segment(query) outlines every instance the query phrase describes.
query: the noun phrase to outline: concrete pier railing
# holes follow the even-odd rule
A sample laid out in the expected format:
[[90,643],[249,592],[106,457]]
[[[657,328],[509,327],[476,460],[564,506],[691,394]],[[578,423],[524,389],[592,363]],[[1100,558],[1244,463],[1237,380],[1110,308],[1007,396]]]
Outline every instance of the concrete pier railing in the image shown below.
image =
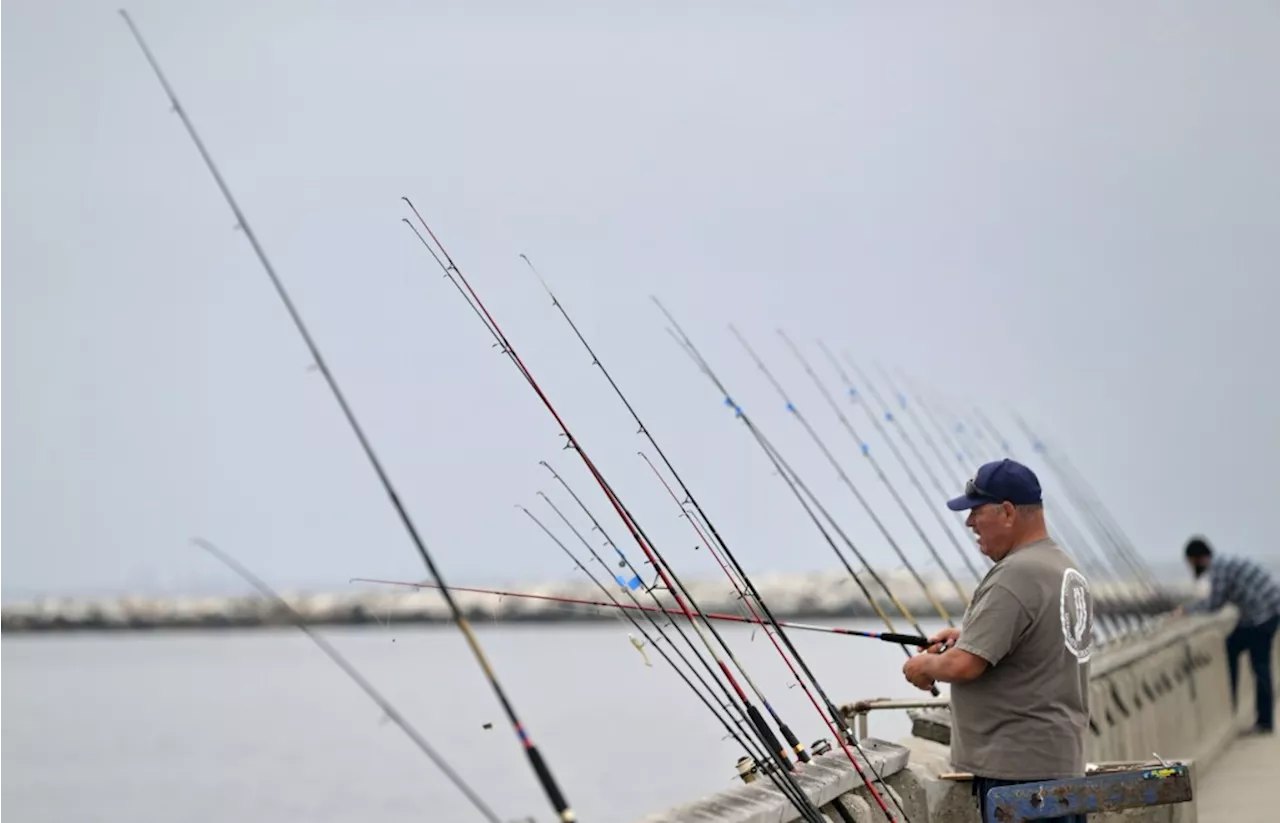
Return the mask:
[[[1086,747],[1087,758],[1093,766],[1155,762],[1155,756],[1189,764],[1194,780],[1235,740],[1241,726],[1252,722],[1254,702],[1247,657],[1242,658],[1238,707],[1233,713],[1224,640],[1236,623],[1236,613],[1230,608],[1218,614],[1170,619],[1151,629],[1104,646],[1092,659],[1090,703],[1091,722]],[[975,823],[979,818],[969,779],[954,773],[949,754],[949,719],[946,707],[913,709],[913,736],[893,743],[864,737],[862,745],[879,758],[885,782],[912,823]],[[778,823],[799,819],[796,811],[769,781],[759,780],[640,819],[645,823],[679,823],[715,820],[725,823],[753,823],[766,819]],[[815,760],[821,772],[804,785],[833,821],[839,819],[830,806],[840,802],[861,823],[885,821],[844,753],[829,753]],[[1196,823],[1195,802],[1125,813],[1124,820],[1169,823]],[[874,730],[874,701],[842,707],[854,725],[862,718]],[[1097,815],[1090,820],[1106,820],[1113,815]]]

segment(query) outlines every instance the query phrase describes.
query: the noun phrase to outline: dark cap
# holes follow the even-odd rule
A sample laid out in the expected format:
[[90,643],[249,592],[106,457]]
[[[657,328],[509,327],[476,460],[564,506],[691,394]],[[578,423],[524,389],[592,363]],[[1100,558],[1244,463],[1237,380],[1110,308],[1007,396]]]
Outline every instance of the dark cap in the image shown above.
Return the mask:
[[954,511],[968,510],[986,504],[1009,502],[1015,505],[1037,504],[1042,502],[1040,484],[1036,475],[1030,468],[1013,460],[1004,459],[982,465],[971,480],[966,482],[964,495],[948,501],[947,506]]

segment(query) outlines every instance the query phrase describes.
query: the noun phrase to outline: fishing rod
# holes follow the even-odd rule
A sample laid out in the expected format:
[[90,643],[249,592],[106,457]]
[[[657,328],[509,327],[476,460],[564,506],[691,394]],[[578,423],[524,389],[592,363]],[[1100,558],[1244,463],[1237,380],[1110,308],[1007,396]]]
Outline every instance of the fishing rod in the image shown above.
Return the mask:
[[[1087,518],[1095,523],[1097,529],[1117,551],[1120,557],[1139,579],[1148,583],[1148,587],[1159,600],[1165,597],[1155,583],[1155,576],[1150,566],[1137,550],[1092,486],[1074,466],[1065,454],[1050,455],[1046,446],[1039,438],[1034,438],[1033,447],[1060,478],[1069,496],[1077,500],[1077,507],[1084,510]],[[1028,432],[1028,437],[1035,437],[1025,427],[1025,423],[1019,416],[1016,422]]]
[[[887,584],[800,477],[744,412],[737,406],[696,349],[689,348],[690,342],[686,335],[682,341],[673,330],[672,335],[699,368],[725,396],[727,405],[734,409],[736,417],[743,419],[753,437],[765,452],[778,474],[786,483],[826,542],[875,611],[882,619],[891,632],[895,632],[891,619],[883,611],[860,577],[834,542],[830,534],[814,512],[814,507],[825,519],[895,606],[920,634],[925,634],[910,612],[893,593]],[[912,654],[904,645],[903,650],[909,658]]]
[[[432,577],[443,586],[444,581],[428,549],[419,534],[349,405],[266,254],[164,74],[128,13],[121,9],[121,14],[173,107],[236,219],[236,224],[249,242],[308,349],[315,365],[323,376],[364,452],[405,529]],[[516,733],[539,782],[563,823],[573,823],[575,816],[542,756],[518,718],[470,626],[445,588],[444,593],[458,626]]]
[[[1046,504],[1058,515],[1057,521],[1050,521],[1046,514],[1046,522],[1055,522],[1054,528],[1060,529],[1069,545],[1084,554],[1091,554],[1102,580],[1110,579],[1116,590],[1121,607],[1134,605],[1135,597],[1125,591],[1135,585],[1135,575],[1132,569],[1126,570],[1119,551],[1113,548],[1109,551],[1104,549],[1105,536],[1100,535],[1086,524],[1086,528],[1082,530],[1074,518],[1072,509],[1059,503],[1046,488],[1044,495]],[[1112,616],[1109,631],[1116,638],[1144,628],[1146,624],[1146,618],[1124,609],[1119,615]],[[988,419],[986,423],[991,434],[1003,444],[1007,454],[1012,454],[1005,440]],[[1140,589],[1147,586],[1141,574],[1136,576],[1136,582]],[[1080,502],[1074,501],[1077,513],[1083,512]],[[1087,530],[1093,539],[1085,534]]]
[[[513,349],[487,312],[482,313],[483,304],[479,303],[478,296],[474,305],[468,294],[450,274],[451,270],[458,273],[461,279],[461,273],[457,271],[450,259],[450,266],[446,267],[444,263],[422,236],[413,225],[409,224],[411,228],[439,265],[445,269],[446,277],[452,281],[459,292],[472,308],[474,313],[478,316],[494,337],[498,344],[510,358],[512,362],[525,378],[527,382],[544,401],[544,403],[559,422],[558,415],[543,394],[529,372],[515,354]],[[750,705],[748,700],[746,711],[746,717],[757,729],[758,735],[775,760],[778,768],[789,772],[794,769],[789,757],[788,750],[781,745],[761,716],[754,705]],[[765,705],[767,711],[780,723],[779,730],[787,740],[789,745],[798,752],[804,751],[798,739],[788,726],[780,721],[776,712],[750,680],[737,660],[733,658],[732,653],[712,627],[708,626],[717,640],[730,656],[733,663],[743,674],[749,685]],[[613,492],[611,487],[594,468],[594,464],[588,462],[588,466],[594,473],[598,482],[606,493],[616,510],[622,514],[625,523],[636,539],[646,541],[641,544],[642,552],[646,550],[645,544],[648,540],[647,535],[644,535],[643,530],[631,517],[630,513]],[[719,657],[699,626],[693,622],[695,631],[706,646],[715,661],[721,668],[723,674],[727,674],[733,689],[741,695],[744,694],[739,686],[728,671],[724,663]],[[616,543],[610,543],[625,565],[629,566],[635,575],[635,579],[639,579],[640,575],[631,565],[625,554],[617,547]],[[677,627],[677,631],[690,647],[696,657],[705,665],[706,663],[686,635]],[[603,529],[575,493],[573,497],[592,519],[598,529],[604,534]],[[659,579],[666,584],[665,587],[672,591],[679,603],[679,590],[671,587],[670,582],[662,578],[662,569],[658,567]],[[571,494],[573,494],[563,479],[558,476],[545,461],[541,461]],[[654,586],[649,586],[646,591],[654,598],[654,602],[660,606],[661,604],[653,593]],[[430,229],[418,213],[417,217],[430,234]],[[699,608],[686,590],[685,594],[693,604],[695,609]],[[657,568],[657,563],[653,561],[652,556],[645,552],[650,558],[649,562]],[[653,547],[653,551],[661,562],[661,555],[657,553],[656,547]],[[562,423],[562,429],[566,437],[570,436]],[[441,252],[448,259],[447,252],[440,246]],[[408,197],[403,199],[413,208],[412,203],[408,201]],[[438,239],[432,234],[433,239],[439,245]],[[580,451],[580,456],[587,459]],[[677,584],[682,586],[676,577]],[[716,679],[714,673],[712,679]],[[468,290],[471,288],[468,283]],[[808,802],[805,796],[804,801]],[[571,444],[575,443],[571,439]],[[721,682],[717,678],[717,683]]]
[[[567,482],[545,461],[539,461],[561,485],[592,523],[592,528],[602,536],[606,546],[611,547],[622,559],[623,564],[630,566],[630,562],[612,539],[604,527]],[[688,642],[695,655],[703,666],[707,668],[712,678],[724,693],[728,701],[726,705],[734,708],[733,697],[721,679],[716,677],[715,672],[688,639],[678,623],[673,622],[669,624]],[[607,567],[587,541],[549,499],[547,501],[571,530],[596,558],[600,562]],[[645,611],[655,611],[664,612],[673,611],[665,608],[654,592],[654,587],[648,587],[647,590],[657,607],[644,607],[633,599],[635,606]],[[802,762],[808,762],[810,757],[804,747],[797,742],[792,744],[798,756]],[[632,585],[618,576],[616,581],[625,589],[629,589]],[[786,761],[786,768],[790,770],[794,769],[789,759],[784,756],[781,758]],[[785,787],[795,789],[793,785],[779,783],[780,788]],[[768,741],[761,739],[766,746],[775,745]],[[766,762],[753,754],[758,762]],[[675,611],[674,614],[683,615],[685,612]],[[709,618],[709,614],[703,613],[703,619]],[[772,754],[772,750],[769,751],[776,761],[778,756]],[[666,636],[659,625],[659,632]],[[791,730],[787,726],[784,735]],[[639,579],[638,573],[633,581]],[[680,658],[685,659],[682,653]],[[760,735],[757,729],[755,734]],[[790,736],[794,739],[794,733]],[[652,621],[657,625],[657,621]]]
[[[789,410],[803,423],[836,471],[843,483],[850,491],[933,606],[949,626],[954,626],[951,616],[907,556],[890,531],[876,513],[874,509],[848,477],[839,463],[817,436],[774,380],[775,387],[783,396]],[[873,468],[884,482],[888,482],[878,464],[870,454],[870,447],[858,437],[852,426],[796,345],[782,330],[778,328],[777,332],[823,395],[842,424],[859,445],[861,454],[870,459]],[[869,571],[871,566],[862,558]],[[916,631],[925,633],[916,625]]]
[[[968,448],[952,440],[951,434],[921,397],[918,389],[899,367],[897,372],[913,395],[912,402],[908,404],[906,393],[896,387],[884,368],[877,365],[880,373],[898,395],[900,405],[907,413],[957,487],[963,485],[964,481],[956,471],[956,465],[964,467],[966,473],[975,471],[981,461]],[[954,461],[947,459],[932,438],[923,420],[915,412],[916,407],[922,409],[933,427],[938,433],[954,456]],[[1113,616],[1109,619],[1101,615],[1098,620],[1109,636],[1119,636],[1127,631],[1127,622]],[[1046,521],[1051,531],[1056,531],[1056,519],[1068,513],[1057,508],[1045,489],[1044,494],[1047,508],[1045,513]],[[1062,530],[1068,545],[1081,545],[1092,551],[1087,542],[1077,540],[1068,527]],[[989,568],[992,563],[990,558],[982,555]],[[964,431],[963,425],[957,425],[957,434]],[[1005,442],[1006,455],[1013,457]],[[1081,560],[1088,564],[1088,559],[1082,556]]]
[[[577,529],[563,512],[550,499],[545,493],[540,491],[538,493],[544,500],[547,504],[560,518],[575,536],[587,549],[594,559],[607,569],[609,568],[594,548]],[[651,590],[649,592],[657,605],[652,607],[647,607],[640,604],[629,587],[623,585],[622,590],[629,596],[632,601],[632,606],[628,607],[625,604],[617,603],[618,608],[630,608],[638,611],[647,612],[646,616],[656,613],[662,613],[670,611],[662,607],[661,602]],[[710,668],[705,659],[699,656],[699,660],[707,667],[710,674],[724,692],[730,706],[732,704],[733,696],[725,687],[724,683],[715,677],[714,670]],[[544,531],[548,531],[548,535],[560,545],[562,549],[572,557],[572,553],[552,534],[543,526]],[[658,629],[663,638],[669,641],[660,624],[650,616],[649,619]],[[559,475],[552,470],[553,474],[572,495],[572,491]],[[809,759],[807,753],[803,753],[803,747],[799,747],[799,752],[802,756],[802,760],[806,763]],[[611,539],[604,535],[608,545],[613,545]],[[588,571],[579,564],[579,567],[590,576],[590,572]],[[668,624],[674,626],[679,633],[681,631],[677,624]],[[580,499],[573,495],[575,500],[581,504]],[[681,653],[681,657],[688,665],[688,662]],[[613,546],[618,553],[621,554],[620,550]],[[595,523],[595,519],[592,515],[591,520]],[[602,536],[605,533],[601,529]],[[610,595],[611,599],[617,600]],[[703,679],[699,676],[700,681]],[[705,681],[702,681],[705,686]]]
[[[926,417],[937,432],[944,445],[954,455],[954,462],[944,459],[943,462],[950,470],[954,470],[956,466],[963,467],[961,475],[968,475],[973,467],[977,465],[977,461],[972,454],[967,453],[952,437],[949,428],[941,421],[928,404],[924,400],[917,386],[899,368],[899,374],[907,384],[913,396],[914,405],[922,410]],[[953,474],[958,485],[963,485],[964,477],[957,477]]]
[[[539,461],[560,484],[591,521],[593,530],[600,533],[606,545],[612,548],[622,559],[622,564],[634,570],[629,561],[591,511],[563,478],[545,461]],[[733,695],[703,657],[698,653],[676,621],[667,624],[673,627],[680,636],[690,643],[690,647],[701,664],[706,667],[712,679],[725,695],[728,701],[720,705],[733,717],[733,712],[736,708]],[[620,576],[614,576],[621,588],[631,596],[633,606],[625,607],[646,612],[665,612],[683,616],[683,612],[665,609],[653,590],[653,586],[646,589],[657,607],[642,606],[631,593],[632,583],[640,578],[637,574],[631,581],[626,581]],[[785,781],[773,774],[774,768],[766,768],[777,787],[808,815],[807,807],[810,803],[807,797],[801,796],[797,799],[798,788],[793,782]],[[544,493],[538,492],[599,563],[607,569],[608,566],[586,539],[550,499]],[[744,746],[749,755],[755,762],[767,765],[769,760],[758,752]],[[646,614],[664,640],[670,641],[662,627],[650,614]],[[804,763],[811,759],[803,746],[796,744],[797,755]],[[673,645],[673,649],[692,670],[692,666],[678,648]],[[784,757],[786,770],[795,770],[790,760]],[[759,736],[759,729],[753,729],[748,722],[745,727]],[[702,684],[710,691],[704,679],[693,670]],[[779,760],[772,750],[766,749],[774,760]],[[772,745],[768,740],[760,740],[766,747]],[[849,823],[844,814],[840,814],[843,822]],[[747,716],[743,714],[743,720],[750,720]],[[734,717],[735,722],[743,724]],[[704,618],[711,616],[704,614]],[[653,645],[658,646],[654,640]]]
[[[625,617],[644,636],[646,640],[678,674],[747,754],[758,762],[766,762],[762,751],[741,736],[730,721],[738,722],[733,716],[731,704],[721,704],[718,709],[706,695],[702,693],[668,655],[664,646],[660,646],[635,618],[632,611],[646,612],[646,616],[664,639],[669,640],[663,628],[648,612],[663,610],[641,605],[635,598],[630,589],[623,588],[632,598],[633,605],[621,604],[612,593],[553,532],[525,507],[518,507],[541,529],[608,598],[610,602],[594,601],[599,606],[616,608],[620,618]],[[543,492],[538,492],[598,562],[609,568],[591,545],[577,530],[568,519]],[[779,790],[793,802],[803,806],[809,803],[808,798],[800,798],[792,791],[795,787],[782,780],[772,769],[767,772]],[[710,694],[710,687],[674,644],[670,644],[673,650],[690,669]],[[413,586],[417,588],[440,588],[429,584],[418,584],[379,580],[374,582]],[[456,589],[491,593],[495,590],[475,589]],[[632,637],[632,642],[643,655],[642,647]],[[729,720],[720,714],[720,710],[726,710]]]
[[[962,487],[966,479],[955,470],[957,462],[961,465],[965,464],[963,455],[956,450],[954,462],[945,456],[922,419],[916,413],[917,401],[909,403],[907,394],[896,386],[892,378],[881,364],[876,362],[875,366],[883,379],[897,396],[901,408],[945,471],[955,488]],[[960,512],[953,512],[955,519],[971,542],[977,548],[976,538],[965,524],[966,516]],[[943,489],[936,477],[928,467],[928,462],[921,457],[922,464],[934,480],[935,486],[943,497],[950,497],[949,493]],[[979,551],[979,555],[986,569],[990,569],[994,562]]]
[[[983,427],[952,411],[947,412],[956,422],[954,426],[956,437],[964,454],[968,455],[976,467],[980,462],[997,460],[1003,457],[1014,457],[1008,441],[1001,437],[989,419],[985,420],[989,438],[983,438]],[[1053,510],[1053,514],[1046,512],[1047,523],[1057,515],[1055,530],[1059,530],[1068,542],[1084,555],[1093,556],[1095,560],[1104,553],[1099,552],[1095,555],[1092,543],[1084,538],[1084,534],[1070,517],[1070,510],[1057,505],[1048,489],[1042,489],[1042,495],[1047,506]],[[993,439],[995,444],[989,449],[982,449],[981,443]],[[1100,569],[1106,569],[1101,563],[1094,563]],[[967,438],[973,438],[973,446],[967,442]]]
[[[641,456],[648,464],[696,532],[701,540],[708,548],[730,581],[741,602],[749,609],[752,618],[740,618],[745,622],[750,622],[766,626],[765,632],[797,681],[803,683],[800,676],[782,649],[773,633],[768,631],[769,624],[762,619],[752,603],[752,599],[739,584],[733,573],[720,557],[713,544],[707,537],[695,519],[686,512],[679,499],[655,466],[642,451]],[[883,633],[863,632],[861,636],[883,639],[903,644],[924,639],[924,643],[916,643],[917,647],[924,648],[930,645],[925,637]],[[787,625],[784,621],[776,621],[779,627]],[[816,700],[814,708],[818,708]]]
[[[744,585],[750,592],[768,620],[777,625],[769,608],[703,508],[615,381],[548,284],[525,254],[520,255],[547,293],[553,305],[561,314],[617,396],[638,426],[638,433],[645,436],[680,488],[689,504],[698,515],[723,554],[738,573]],[[810,509],[802,496],[799,501],[843,564],[873,609],[884,621],[892,634],[894,630],[892,622],[880,607],[860,577],[854,571]],[[914,620],[846,536],[845,541],[863,563],[871,575],[908,620],[914,624]],[[783,641],[802,664],[801,660],[783,632]],[[657,299],[652,299],[674,324],[678,325]],[[838,524],[823,510],[824,514],[839,531]],[[911,652],[903,645],[903,652],[910,658]],[[761,441],[767,452],[771,448],[766,441]],[[916,630],[923,635],[924,631],[915,625]],[[793,490],[795,486],[787,479]],[[821,507],[814,497],[814,503]]]
[[[923,578],[911,563],[892,534],[846,473],[841,465],[779,383],[744,339],[731,327],[746,350],[779,394],[788,410],[802,425],[836,472],[840,480],[850,491],[920,587],[939,614],[949,625],[953,625],[949,614]],[[910,613],[894,595],[874,571],[871,565],[829,514],[823,509],[824,514],[841,538],[907,619],[919,633],[924,633]],[[779,329],[779,334],[807,368],[807,363],[785,334]],[[822,509],[821,504],[813,497],[815,505]]]
[[[1077,546],[1093,564],[1100,577],[1104,578],[1116,572],[1103,561],[1104,553],[1097,551],[1071,516],[1070,511],[1065,507],[1057,505],[1057,501],[1053,499],[1048,489],[1042,491],[1045,502],[1052,512],[1046,512],[1046,519],[1054,519],[1058,521],[1059,529],[1070,543]],[[988,453],[990,459],[996,459],[1003,456],[1013,459],[1018,459],[1009,442],[1000,432],[992,421],[979,409],[974,408],[973,412],[979,424],[979,431],[985,429],[986,433],[998,446],[998,450],[994,447]]]
[[[630,562],[616,545],[603,526],[585,504],[562,477],[545,461],[539,461],[560,484],[591,521],[593,530],[600,533],[606,545],[612,548],[623,559],[623,563],[629,566]],[[608,568],[595,550],[563,513],[544,494],[540,492],[544,499],[598,562]],[[650,586],[648,590],[657,607],[642,606],[632,595],[633,607],[627,607],[623,604],[618,604],[626,608],[634,608],[640,611],[662,613],[674,616],[683,616],[683,612],[664,607]],[[794,803],[801,806],[810,802],[806,796],[797,801],[791,795],[799,789],[793,783],[783,781],[772,773],[774,769],[768,769],[776,786],[791,798]],[[708,668],[712,678],[725,694],[727,701],[723,707],[733,710],[733,696],[694,647],[694,653],[702,664]],[[812,758],[803,746],[796,741],[793,746],[798,758],[803,763],[809,763]],[[846,809],[837,808],[842,823],[853,823],[852,818]],[[756,762],[767,764],[767,760],[758,753],[747,748],[748,755]],[[617,579],[621,587],[629,592],[630,587],[619,575]],[[661,627],[650,614],[650,619],[658,629],[663,638],[667,639]],[[681,636],[687,638],[676,622],[667,624],[674,627]],[[703,619],[716,619],[712,613],[703,613]],[[784,756],[788,770],[794,768]],[[789,727],[784,726],[784,735],[790,732]],[[688,663],[684,656],[680,654],[682,660]],[[700,676],[699,681],[706,685]]]
[[[946,442],[948,447],[954,451],[960,464],[975,470],[982,461],[971,449],[963,436],[969,431],[964,422],[957,419],[954,429],[956,437],[953,441],[949,427],[945,426],[929,405],[923,400],[917,387],[912,386],[916,404],[924,411]],[[1054,524],[1053,528],[1062,527],[1061,531],[1070,544],[1081,548],[1083,552],[1092,551],[1092,546],[1072,520],[1070,509],[1057,504],[1048,490],[1044,490],[1045,501],[1051,512],[1046,512],[1046,521]],[[1129,614],[1112,618],[1110,632],[1115,636],[1126,634],[1134,627]],[[1108,557],[1109,562],[1117,571],[1114,577],[1117,582],[1122,582],[1114,557]],[[997,439],[1007,443],[1004,438],[996,434]],[[1098,556],[1106,556],[1100,551]]]
[[[684,616],[680,610],[641,605],[635,605],[561,596],[476,587],[450,586],[453,591],[467,592],[592,607],[617,608],[622,610],[660,613],[672,616]],[[858,630],[785,620],[779,620],[778,624],[786,628],[798,630],[874,639],[892,643],[928,647],[928,639],[923,636]],[[437,585],[425,582],[415,582],[356,577],[349,581],[408,587],[418,589],[439,589]],[[715,620],[760,625],[773,625],[764,620],[726,613],[706,612],[705,617]]]
[[[885,472],[866,442],[858,437],[850,424],[847,429],[859,444],[862,453],[883,485],[904,515],[915,532],[956,592],[963,607],[967,607],[969,598],[904,500]],[[896,445],[888,435],[876,414],[861,398],[843,367],[822,340],[818,339],[816,343],[846,387],[851,403],[862,408],[877,433],[905,469],[907,465]],[[798,358],[805,362],[797,347],[779,330],[780,334],[786,339]],[[948,623],[953,626],[948,616]]]
[[[865,586],[849,564],[813,511],[813,506],[818,509],[846,544],[864,564],[875,579],[883,583],[839,525],[799,476],[740,406],[736,402],[680,325],[655,296],[652,299],[673,327],[668,330],[676,341],[721,394],[727,407],[732,409],[736,418],[743,422],[757,443],[766,453],[778,474],[783,479],[834,552],[865,594]],[[815,687],[827,702],[835,717],[843,718],[815,681]],[[926,633],[908,617],[921,636]],[[902,650],[909,658],[912,652],[903,645]],[[881,615],[892,630],[892,625],[881,610]],[[894,598],[896,605],[906,613],[901,603]],[[937,696],[936,685],[932,691]]]
[[1161,609],[1171,608],[1172,599],[1155,583],[1155,575],[1106,507],[1095,490],[1064,454],[1051,454],[1043,440],[1033,432],[1020,415],[1014,414],[1015,423],[1025,433],[1034,450],[1058,477],[1067,493],[1087,520],[1093,524],[1095,532],[1102,535],[1133,573],[1137,581],[1143,583],[1152,596],[1152,602],[1147,603]]
[[[943,515],[941,502],[949,497],[932,471],[907,429],[901,423],[878,389],[865,372],[846,351],[842,351],[845,361],[853,370],[873,399],[883,410],[882,415],[885,422],[891,425],[924,469],[939,496],[935,499],[927,492],[909,463],[877,423],[877,427],[925,504],[976,582],[981,582],[982,577],[970,556],[976,549],[976,543],[971,539],[968,549],[960,544]],[[873,420],[877,419],[863,397],[863,405]],[[906,398],[899,393],[898,398],[900,406],[905,410]],[[851,384],[847,384],[850,396],[855,396],[855,387]],[[962,602],[968,602],[962,591]]]
[[[738,572],[744,584],[749,590],[766,618],[772,622],[779,636],[826,703],[834,724],[828,723],[838,741],[876,802],[888,819],[892,820],[892,816],[876,789],[867,778],[858,762],[849,748],[846,738],[854,740],[854,746],[862,751],[845,719],[832,702],[828,699],[802,657],[782,628],[778,626],[773,614],[728,546],[716,530],[663,451],[629,402],[547,283],[526,255],[521,254],[522,258],[543,287],[553,305],[561,314],[582,344],[639,427],[639,433],[644,434],[685,494],[690,503],[702,516],[724,555]],[[821,716],[822,710],[803,681],[798,679],[803,690]],[[907,816],[895,797],[890,796],[905,820]],[[883,778],[876,772],[870,759],[866,758],[877,778],[883,783]],[[784,661],[791,667],[784,654]]]
[[[691,607],[700,612],[700,608],[665,562],[642,528],[604,478],[581,444],[564,422],[476,292],[410,200],[403,198],[439,250],[439,256],[415,229],[415,233],[448,278],[452,281],[522,375],[556,422],[569,447],[577,453],[656,572],[664,586],[670,591],[734,691],[750,719],[777,760],[779,768],[789,780],[793,780],[789,768],[790,761],[758,709],[703,631],[703,626],[692,620]],[[728,654],[730,650],[709,620],[704,626]]]
[[190,541],[211,555],[251,585],[265,598],[270,600],[287,615],[291,622],[319,648],[380,708],[387,718],[397,725],[422,753],[427,756],[481,814],[492,823],[502,823],[501,819],[430,744],[420,732],[348,661],[323,637],[315,633],[301,614],[268,584],[232,557],[207,540],[197,537]]
[[[948,479],[958,487],[963,485],[964,479],[956,470],[956,463],[964,464],[963,455],[956,452],[953,459],[948,458],[941,449],[916,411],[919,401],[913,398],[910,403],[907,392],[898,387],[883,365],[877,362],[873,364],[882,378],[898,398],[900,407],[905,413],[948,476]],[[901,368],[896,370],[901,374]],[[942,491],[944,495],[948,492]]]
[[[803,685],[802,679],[776,637],[768,628],[771,624],[763,620],[739,579],[721,557],[713,542],[709,540],[699,524],[685,509],[679,498],[656,467],[644,452],[637,452],[648,465],[681,512],[682,517],[688,521],[702,543],[707,546],[709,551],[729,580],[741,603],[748,609],[753,620],[747,621],[766,626],[765,633],[795,680]],[[814,700],[815,707],[821,715],[822,711]]]
[[[1091,543],[1080,530],[1065,507],[1060,507],[1047,488],[1041,491],[1046,506],[1045,517],[1049,530],[1063,534],[1067,546],[1073,549],[1090,575],[1101,581],[1110,582],[1115,579],[1113,571],[1103,562]],[[992,441],[998,445],[999,451],[993,449],[987,452],[987,459],[997,459],[1002,455],[1011,459],[1017,459],[1008,441],[1003,437],[990,419],[975,407],[974,414]],[[1109,636],[1104,641],[1123,635],[1133,627],[1127,617],[1122,618],[1111,615],[1100,615],[1097,620]]]
[[[921,635],[925,634],[909,611],[893,593],[887,584],[804,482],[763,434],[736,404],[696,350],[688,348],[687,337],[683,340],[677,337],[676,341],[725,396],[727,405],[734,409],[736,416],[747,424],[750,432],[769,458],[775,469],[796,497],[819,532],[876,611],[886,623],[891,632],[895,632],[892,622],[879,606],[814,512],[815,506],[874,580],[904,616]],[[903,651],[909,658],[912,652],[903,645]]]
[[[650,297],[671,324],[668,330],[704,374],[717,388],[725,399],[724,403],[734,409],[736,417],[742,420],[801,503],[834,550],[835,545],[814,515],[797,487],[804,487],[798,477],[740,407],[734,401],[678,322],[655,296]],[[892,816],[883,800],[863,772],[862,768],[849,748],[849,742],[864,755],[873,772],[883,785],[884,780],[862,750],[860,744],[850,728],[845,717],[825,693],[817,679],[787,637],[786,642],[794,657],[824,703],[832,719],[828,722],[845,752],[887,818],[892,821]],[[802,688],[821,715],[822,710],[813,694],[801,681]],[[753,594],[772,620],[773,616],[764,604],[757,590],[752,586]],[[906,813],[896,798],[891,795],[891,799],[906,820]],[[774,619],[774,626],[780,637],[786,638],[785,632]],[[727,546],[722,543],[726,556],[732,556]],[[903,645],[904,652],[910,657],[910,651]],[[862,584],[854,573],[855,582]],[[735,567],[742,569],[735,559]],[[819,505],[814,497],[814,505]]]

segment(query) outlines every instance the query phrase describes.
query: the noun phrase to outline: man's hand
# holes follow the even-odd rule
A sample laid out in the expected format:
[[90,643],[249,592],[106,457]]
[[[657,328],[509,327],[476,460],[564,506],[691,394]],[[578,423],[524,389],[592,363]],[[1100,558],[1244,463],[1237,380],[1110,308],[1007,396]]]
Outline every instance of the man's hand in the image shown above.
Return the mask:
[[906,679],[915,687],[926,691],[930,690],[934,685],[934,679],[927,671],[928,664],[932,661],[924,655],[915,655],[906,661],[903,668],[903,673]]
[[953,645],[960,638],[960,629],[955,627],[949,627],[940,631],[929,638],[929,647],[920,650],[930,653],[938,653]]

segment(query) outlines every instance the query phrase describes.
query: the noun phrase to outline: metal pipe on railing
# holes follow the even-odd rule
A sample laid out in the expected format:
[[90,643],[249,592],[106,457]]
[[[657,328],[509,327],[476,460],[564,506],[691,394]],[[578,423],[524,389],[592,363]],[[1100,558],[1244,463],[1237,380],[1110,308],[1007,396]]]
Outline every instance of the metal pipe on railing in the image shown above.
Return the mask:
[[871,711],[893,709],[932,708],[949,707],[949,698],[906,699],[878,698],[857,701],[844,707],[842,711],[847,715],[853,715],[857,726],[857,734],[860,739],[865,739],[868,734],[868,716]]

